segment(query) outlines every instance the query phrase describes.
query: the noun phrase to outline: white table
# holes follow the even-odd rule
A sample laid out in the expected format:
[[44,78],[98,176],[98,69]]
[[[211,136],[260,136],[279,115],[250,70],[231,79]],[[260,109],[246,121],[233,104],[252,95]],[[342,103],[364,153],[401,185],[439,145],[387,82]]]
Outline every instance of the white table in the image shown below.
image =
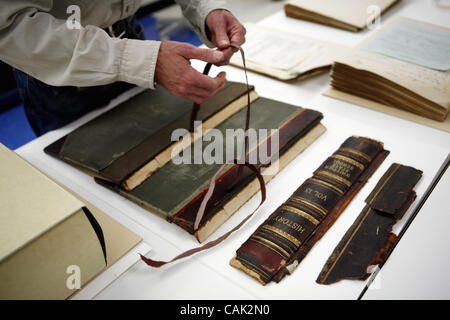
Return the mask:
[[448,227],[449,208],[444,205],[449,196],[450,184],[450,172],[447,173],[438,184],[411,225],[408,229],[375,279],[369,290],[364,294],[363,299],[448,299],[450,296],[448,267],[450,266],[450,257]]
[[[420,200],[450,151],[450,134],[414,123],[326,97],[320,94],[328,85],[328,76],[324,75],[300,82],[287,84],[250,72],[249,79],[261,96],[321,111],[324,115],[323,123],[327,128],[327,132],[290,164],[267,185],[267,200],[255,217],[223,243],[212,249],[174,264],[157,269],[148,268],[142,261],[135,264],[95,297],[101,299],[357,299],[367,282],[361,281],[343,281],[329,286],[317,285],[315,280],[327,258],[364,206],[364,200],[390,165],[395,161],[424,171],[423,177],[415,188]],[[263,286],[242,272],[228,265],[236,250],[265,219],[300,186],[303,181],[350,135],[366,136],[383,141],[391,153],[364,188],[359,193],[329,231],[315,246],[294,273],[280,283]],[[17,153],[51,176],[104,210],[114,218],[141,236],[153,248],[147,256],[159,260],[169,260],[181,252],[199,245],[194,238],[177,227],[146,211],[122,197],[96,184],[93,179],[68,165],[44,154],[43,148],[82,124],[114,106],[139,90],[135,90],[121,96],[106,107],[91,113],[65,127],[48,133],[18,149]],[[369,290],[366,296],[375,298],[410,297],[410,283],[402,281],[398,276],[403,273],[404,268],[408,268],[409,274],[430,279],[426,283],[427,289],[418,292],[423,298],[432,297],[431,292],[439,292],[439,297],[450,298],[450,292],[445,281],[439,282],[441,275],[432,271],[434,259],[439,259],[442,251],[449,252],[450,236],[447,232],[436,235],[431,227],[423,228],[423,222],[420,229],[408,231],[382,271],[384,279],[389,279],[389,286],[383,283],[378,290]],[[279,12],[259,22],[265,26],[353,46],[368,35],[368,30],[356,34],[311,23],[286,18],[283,12]],[[405,0],[382,17],[382,23],[397,15],[403,15],[450,27],[450,13],[434,7],[431,0]],[[435,225],[448,226],[450,221],[446,200],[450,184],[448,171],[418,215],[418,219],[424,219],[435,212],[441,212]],[[257,194],[209,238],[214,239],[230,229],[250,213],[260,201]],[[229,80],[242,82],[244,78],[243,71],[232,67],[223,67]],[[426,259],[411,265],[410,256],[402,253],[413,248],[419,252],[427,252]],[[417,204],[417,200],[393,231],[398,232]],[[450,268],[450,259],[445,259],[443,264],[441,268]],[[392,286],[396,288],[396,295],[389,295],[391,291]],[[195,62],[194,66],[201,70],[203,64]],[[422,262],[430,269],[421,270]],[[437,250],[428,250],[433,243]],[[428,242],[422,242],[420,237],[426,238]],[[417,229],[418,220],[412,225]],[[219,72],[219,67],[212,71]]]

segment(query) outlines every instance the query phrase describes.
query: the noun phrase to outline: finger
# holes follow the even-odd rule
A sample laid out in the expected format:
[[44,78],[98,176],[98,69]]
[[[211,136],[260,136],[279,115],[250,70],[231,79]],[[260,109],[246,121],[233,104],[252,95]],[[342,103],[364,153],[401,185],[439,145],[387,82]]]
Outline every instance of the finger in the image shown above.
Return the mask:
[[238,49],[237,49],[233,47],[228,47],[227,49],[223,50],[222,51],[223,55],[224,53],[224,58],[221,62],[216,64],[217,66],[221,66],[229,64],[230,60],[232,56]]
[[236,34],[232,35],[231,39],[231,43],[232,43],[236,44],[240,46],[245,43],[245,36],[242,34]]
[[225,74],[226,73],[222,72],[214,79],[220,81],[218,87],[212,90],[209,90],[202,87],[194,86],[188,86],[186,90],[185,94],[192,95],[194,95],[198,97],[203,99],[207,99],[215,95],[218,91],[222,90],[225,85],[226,81]]
[[228,28],[227,28],[229,21],[229,17],[228,19],[229,12],[225,10],[214,10],[208,16],[207,21],[207,25],[211,34],[211,41],[220,49],[224,49],[230,46],[230,40],[228,36]]
[[223,59],[217,63],[216,63],[213,65],[220,66],[221,66],[229,64],[230,59],[233,54],[234,54],[235,50],[235,48],[233,47],[229,47],[221,51],[223,54]]
[[239,24],[239,25],[233,28],[231,32],[231,42],[236,44],[240,46],[241,45],[244,43],[245,43],[245,38],[246,30],[243,26]]
[[205,96],[203,96],[192,94],[187,94],[183,96],[182,97],[190,101],[195,103],[200,104],[207,100],[209,98]]
[[213,96],[219,91],[222,89],[222,86],[218,87],[217,89],[212,91],[204,89],[204,88],[192,86],[193,87],[189,87],[186,91],[185,94],[198,96],[204,99],[207,99]]
[[[215,95],[218,91],[222,90],[225,84],[225,81],[219,88],[213,92],[209,92],[202,88],[200,88],[196,87],[192,88],[192,92],[187,92],[184,97],[191,101],[192,101],[199,104],[202,103]],[[225,77],[224,73],[221,77]]]
[[194,69],[192,69],[190,73],[187,76],[187,83],[193,87],[196,87],[205,89],[210,92],[214,92],[215,91],[226,81],[224,72],[221,72],[217,77],[213,78],[209,76],[203,74]]
[[224,60],[229,60],[232,56],[238,49],[237,49],[234,47],[230,47],[226,49],[222,51],[222,52],[224,56]]
[[224,49],[230,46],[230,40],[227,32],[225,20],[222,19],[218,21],[214,27],[213,33],[214,35],[214,42],[219,49]]
[[224,59],[224,55],[221,51],[203,48],[199,48],[192,46],[185,46],[181,54],[186,58],[189,59],[196,59],[215,64],[218,63]]
[[226,82],[226,73],[223,71],[219,73],[215,78],[220,80],[220,84],[219,91],[225,86]]
[[215,80],[218,81],[219,85],[216,90],[213,94],[214,95],[218,92],[223,89],[226,83],[226,73],[222,71],[216,76]]

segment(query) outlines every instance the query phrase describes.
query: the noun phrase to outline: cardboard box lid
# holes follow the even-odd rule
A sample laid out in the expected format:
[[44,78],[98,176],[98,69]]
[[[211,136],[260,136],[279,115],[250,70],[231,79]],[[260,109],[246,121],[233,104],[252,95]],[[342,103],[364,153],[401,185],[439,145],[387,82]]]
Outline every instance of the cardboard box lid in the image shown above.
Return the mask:
[[67,218],[84,206],[82,202],[74,197],[13,152],[0,143],[0,258],[0,262]]

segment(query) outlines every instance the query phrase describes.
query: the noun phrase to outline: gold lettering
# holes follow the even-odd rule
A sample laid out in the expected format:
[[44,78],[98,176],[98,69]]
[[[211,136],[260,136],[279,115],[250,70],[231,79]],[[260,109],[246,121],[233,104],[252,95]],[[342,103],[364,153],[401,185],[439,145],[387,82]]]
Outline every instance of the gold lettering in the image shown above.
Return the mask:
[[326,201],[327,199],[327,195],[324,194],[318,191],[314,191],[314,196],[319,199],[323,201]]
[[326,165],[325,168],[326,169],[333,172],[340,174],[340,175],[345,177],[350,178],[351,173],[354,169],[354,166],[337,159],[333,159],[333,161],[331,165]]
[[274,219],[276,221],[283,224],[292,229],[300,233],[303,233],[305,229],[304,227],[297,223],[285,217],[277,216],[275,216]]

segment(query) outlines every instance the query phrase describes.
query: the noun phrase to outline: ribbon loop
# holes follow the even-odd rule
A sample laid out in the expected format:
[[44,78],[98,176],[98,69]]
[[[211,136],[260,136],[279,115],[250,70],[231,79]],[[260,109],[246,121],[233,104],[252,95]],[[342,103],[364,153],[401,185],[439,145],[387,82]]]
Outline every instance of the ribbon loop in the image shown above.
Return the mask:
[[[200,247],[191,249],[182,253],[171,260],[167,262],[152,260],[140,255],[142,260],[149,266],[157,268],[167,264],[192,255],[196,253],[218,245],[247,222],[266,200],[266,193],[265,182],[263,177],[256,166],[246,161],[240,164],[236,158],[233,163],[239,166],[239,169],[237,177],[238,181],[241,177],[243,168],[247,167],[254,172],[259,182],[261,191],[261,201],[258,207],[249,215],[231,230],[215,240],[209,242]],[[194,222],[194,231],[197,231],[207,206],[209,200],[213,194],[215,187],[215,182],[228,163],[224,163],[217,171],[211,179],[208,190],[201,203]],[[250,114],[251,108],[250,97],[250,93],[244,52],[239,45],[232,43],[231,46],[239,50],[243,61],[245,77],[247,88],[247,109],[245,125],[245,133],[242,154],[244,157],[248,151],[248,132],[250,124]],[[200,106],[199,104],[194,103],[191,115],[191,133],[195,130],[194,125]],[[207,63],[202,74],[208,75],[212,65],[211,63]]]

